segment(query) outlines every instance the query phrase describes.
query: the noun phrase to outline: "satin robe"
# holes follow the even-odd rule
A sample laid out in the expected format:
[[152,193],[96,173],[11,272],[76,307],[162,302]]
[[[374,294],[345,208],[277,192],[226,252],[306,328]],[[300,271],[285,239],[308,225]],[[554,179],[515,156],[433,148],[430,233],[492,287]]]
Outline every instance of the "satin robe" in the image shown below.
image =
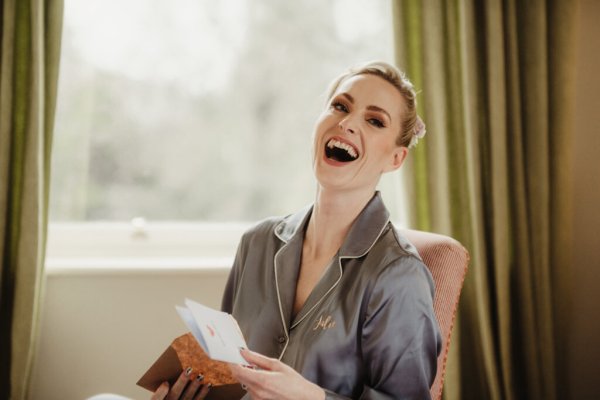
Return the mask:
[[328,399],[430,399],[430,387],[435,377],[441,342],[438,325],[433,310],[434,285],[431,275],[413,246],[399,234],[389,221],[389,214],[377,192],[354,222],[345,241],[296,316],[292,312],[301,257],[304,231],[313,207],[284,218],[272,218],[259,223],[243,235],[224,293],[222,308],[236,318],[251,350],[279,359],[325,390]]

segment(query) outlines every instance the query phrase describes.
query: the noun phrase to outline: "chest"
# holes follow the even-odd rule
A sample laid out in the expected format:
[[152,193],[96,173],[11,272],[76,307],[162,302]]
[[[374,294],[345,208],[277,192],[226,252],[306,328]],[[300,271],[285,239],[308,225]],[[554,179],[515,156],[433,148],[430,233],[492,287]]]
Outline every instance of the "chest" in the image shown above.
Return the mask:
[[315,258],[311,257],[302,257],[298,274],[293,309],[293,314],[294,316],[298,314],[315,288],[317,284],[322,277],[327,269],[332,267],[333,260],[332,255],[335,253]]

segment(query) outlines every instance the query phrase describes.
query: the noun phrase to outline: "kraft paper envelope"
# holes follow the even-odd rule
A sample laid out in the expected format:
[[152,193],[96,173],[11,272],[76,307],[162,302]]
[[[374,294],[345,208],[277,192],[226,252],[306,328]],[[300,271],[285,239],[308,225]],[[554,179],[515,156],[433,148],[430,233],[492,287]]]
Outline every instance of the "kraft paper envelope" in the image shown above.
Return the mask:
[[227,363],[219,361],[212,360],[207,356],[190,332],[175,339],[171,344],[140,379],[136,384],[146,389],[153,392],[159,387],[162,382],[167,381],[172,385],[177,379],[183,370],[188,367],[192,367],[194,377],[200,374],[204,375],[204,383],[213,385],[206,399],[211,400],[233,400],[240,399],[246,393],[231,374]]
[[176,306],[176,309],[181,318],[192,334],[211,359],[232,363],[246,365],[250,366],[245,359],[241,356],[239,348],[247,348],[245,340],[236,320],[228,313],[216,310],[186,298],[185,303],[185,307]]

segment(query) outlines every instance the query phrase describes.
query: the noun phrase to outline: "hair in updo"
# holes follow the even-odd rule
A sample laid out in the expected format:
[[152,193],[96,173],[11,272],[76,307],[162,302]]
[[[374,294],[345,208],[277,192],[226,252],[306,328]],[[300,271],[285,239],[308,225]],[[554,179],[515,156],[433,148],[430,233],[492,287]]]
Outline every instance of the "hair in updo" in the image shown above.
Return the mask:
[[397,146],[410,147],[414,147],[419,139],[425,134],[425,128],[423,123],[417,115],[416,104],[416,94],[413,85],[408,79],[405,74],[394,66],[385,62],[379,61],[373,61],[365,64],[350,68],[349,70],[338,77],[331,84],[328,93],[327,100],[329,101],[341,84],[346,80],[352,77],[365,74],[378,76],[390,83],[400,92],[404,99],[406,105],[401,123],[401,129],[396,140]]

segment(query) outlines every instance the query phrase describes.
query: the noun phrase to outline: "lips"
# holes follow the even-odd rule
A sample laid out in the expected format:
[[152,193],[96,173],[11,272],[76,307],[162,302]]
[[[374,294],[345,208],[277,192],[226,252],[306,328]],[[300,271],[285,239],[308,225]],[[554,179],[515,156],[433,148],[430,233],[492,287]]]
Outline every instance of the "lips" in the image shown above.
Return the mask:
[[346,163],[354,161],[359,158],[359,151],[353,144],[346,141],[342,139],[337,137],[333,137],[326,143],[325,150],[325,154],[326,158],[337,162]]

